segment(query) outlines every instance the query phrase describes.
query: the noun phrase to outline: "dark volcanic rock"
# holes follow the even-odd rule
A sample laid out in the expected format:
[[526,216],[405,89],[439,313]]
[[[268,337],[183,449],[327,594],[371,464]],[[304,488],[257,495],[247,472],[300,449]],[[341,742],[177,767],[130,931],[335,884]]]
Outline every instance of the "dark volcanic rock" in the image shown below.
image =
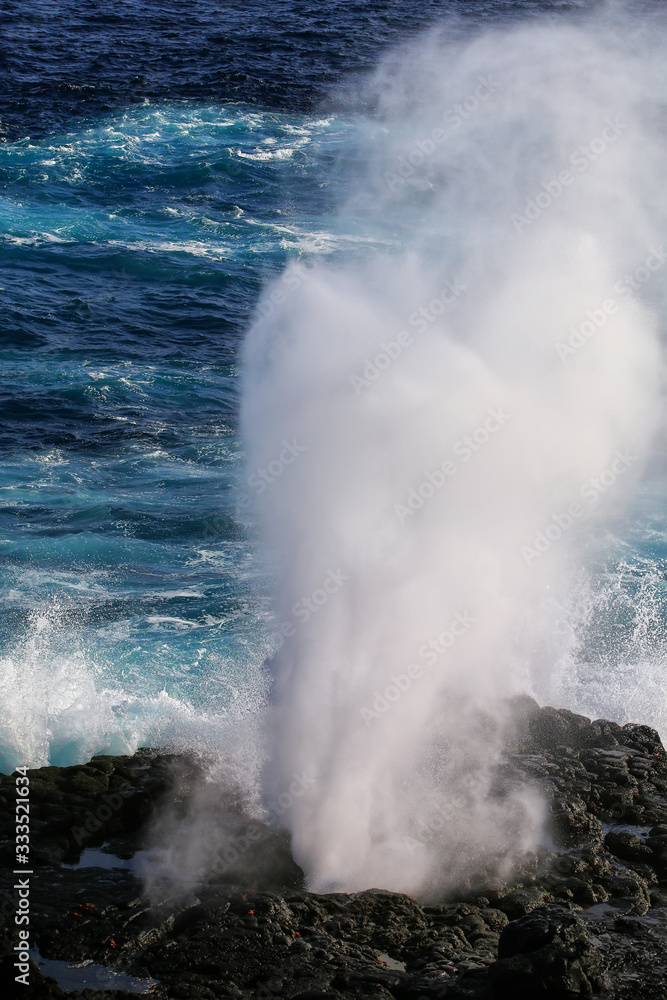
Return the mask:
[[[194,760],[140,749],[133,757],[95,757],[88,764],[69,767],[45,767],[29,771],[30,789],[31,862],[33,867],[65,861],[76,862],[85,847],[95,845],[119,836],[127,841],[140,832],[152,815],[156,805],[166,795],[179,795],[178,789],[194,778],[200,769]],[[13,807],[15,787],[14,778],[0,775],[0,818],[0,860],[12,866],[14,853]]]
[[[398,1000],[495,1000],[604,995],[611,1000],[667,1000],[667,757],[657,734],[647,727],[590,720],[566,711],[541,708],[524,697],[511,704],[507,754],[497,772],[494,795],[527,783],[537,789],[548,807],[547,847],[521,861],[511,876],[483,875],[461,887],[458,897],[425,905],[404,895],[377,890],[320,895],[304,892],[302,871],[292,861],[287,836],[250,817],[234,787],[210,785],[201,793],[206,767],[201,760],[141,750],[132,757],[100,757],[74,768],[42,768],[29,773],[32,834],[31,931],[43,957],[97,965],[101,987],[67,993],[32,966],[30,988],[14,986],[11,953],[15,942],[13,877],[14,778],[0,776],[0,848],[7,863],[0,904],[0,982],[7,996],[104,1000],[138,995],[111,988],[106,970],[117,970],[154,984],[154,994],[170,1000],[250,1000],[383,997]],[[187,825],[204,808],[216,834],[199,878],[179,885],[154,879],[152,903],[131,865],[138,849],[153,844],[157,827],[176,867],[196,829]],[[108,867],[67,867],[93,846],[103,853],[83,856]]]
[[600,994],[607,985],[602,974],[602,963],[582,921],[564,905],[542,906],[509,924],[501,934],[498,951],[499,958],[489,971],[489,980],[498,996],[510,1000],[530,1000],[534,997],[558,997],[568,993],[586,996]]

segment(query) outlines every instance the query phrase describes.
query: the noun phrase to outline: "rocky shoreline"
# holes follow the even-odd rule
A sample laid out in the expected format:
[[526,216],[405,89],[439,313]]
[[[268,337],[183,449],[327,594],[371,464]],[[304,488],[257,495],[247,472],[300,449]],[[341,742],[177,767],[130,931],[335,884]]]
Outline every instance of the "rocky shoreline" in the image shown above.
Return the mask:
[[185,814],[202,774],[203,761],[144,749],[129,757],[96,756],[87,765],[29,770],[31,843],[31,941],[30,986],[15,984],[14,949],[17,941],[14,824],[15,778],[0,775],[0,948],[3,995],[53,999],[62,997],[112,1000],[145,994],[178,1000],[272,1000],[315,1000],[374,997],[398,1000],[531,1000],[538,997],[602,996],[615,1000],[660,1000],[667,997],[667,756],[657,733],[646,726],[595,721],[519,698],[514,705],[516,731],[498,776],[499,787],[525,780],[538,787],[549,808],[550,847],[525,858],[509,880],[463,886],[455,898],[427,905],[401,894],[378,890],[320,895],[307,892],[284,835],[247,816],[233,795],[220,803],[226,828],[244,848],[206,874],[203,887],[167,893],[158,903],[147,900],[140,871],[155,818],[167,805],[172,815]]

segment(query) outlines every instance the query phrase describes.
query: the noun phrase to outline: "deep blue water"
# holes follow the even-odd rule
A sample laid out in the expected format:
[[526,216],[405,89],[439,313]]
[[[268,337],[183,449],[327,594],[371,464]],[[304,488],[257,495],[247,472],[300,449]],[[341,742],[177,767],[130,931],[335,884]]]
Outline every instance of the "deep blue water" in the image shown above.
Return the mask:
[[344,249],[345,235],[330,231],[328,217],[345,164],[344,139],[353,130],[349,114],[320,111],[322,100],[345,74],[369,68],[378,49],[425,23],[439,6],[335,4],[323,11],[300,3],[91,4],[2,5],[0,208],[2,386],[0,390],[0,649],[0,768],[26,761],[72,761],[96,751],[174,740],[214,740],[227,711],[243,713],[263,691],[262,665],[270,646],[267,595],[233,491],[239,475],[237,349],[263,282],[290,260]]
[[28,6],[2,0],[0,7],[0,119],[5,137],[11,140],[55,128],[81,115],[94,115],[142,101],[241,102],[265,109],[305,113],[347,95],[354,101],[359,77],[374,67],[380,52],[449,14],[459,15],[469,26],[522,16],[536,16],[591,7],[591,3],[553,0],[426,0],[417,5],[404,0],[376,0],[372,3],[340,0],[319,4],[303,0],[159,0],[150,3],[104,0],[64,0],[55,7],[49,0],[36,0]]
[[[144,743],[213,739],[227,712],[239,718],[264,691],[263,662],[271,647],[268,590],[236,495],[242,458],[238,437],[238,347],[263,284],[290,260],[357,252],[359,229],[353,217],[345,229],[334,211],[359,154],[355,80],[371,69],[382,51],[452,10],[462,15],[462,31],[474,22],[560,10],[558,3],[336,2],[325,5],[283,0],[143,4],[36,0],[30,7],[2,2],[0,69],[0,329],[2,377],[0,391],[0,769],[17,763],[72,762],[104,749],[117,751]],[[387,231],[368,239],[382,246],[396,235]]]
[[[213,719],[238,693],[238,681],[261,663],[267,651],[265,598],[234,498],[240,455],[236,431],[238,342],[263,280],[295,256],[309,256],[318,245],[332,252],[346,237],[327,230],[328,190],[319,183],[329,167],[334,184],[339,144],[352,125],[344,118],[291,115],[237,105],[161,102],[139,104],[0,147],[0,168],[5,184],[2,206],[2,413],[1,474],[2,644],[7,656],[3,680],[7,725],[2,742],[33,752],[61,759],[101,745],[167,739],[176,724],[169,717],[205,708]],[[307,206],[299,213],[292,200],[297,186]]]

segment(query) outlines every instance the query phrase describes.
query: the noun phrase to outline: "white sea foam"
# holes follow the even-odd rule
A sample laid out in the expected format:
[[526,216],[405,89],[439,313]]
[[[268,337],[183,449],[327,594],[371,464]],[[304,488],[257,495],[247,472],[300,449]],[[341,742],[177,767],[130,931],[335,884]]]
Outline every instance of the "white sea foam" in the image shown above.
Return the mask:
[[[96,753],[131,753],[141,746],[186,750],[194,748],[214,758],[240,743],[249,746],[252,741],[247,731],[241,741],[237,735],[240,726],[265,698],[265,683],[261,674],[250,667],[236,676],[229,662],[216,653],[209,664],[200,664],[206,649],[191,650],[189,661],[181,657],[179,670],[171,666],[168,673],[172,694],[165,690],[155,661],[148,677],[133,676],[140,667],[132,668],[114,645],[103,642],[92,648],[86,645],[85,634],[67,627],[64,609],[56,605],[30,614],[28,633],[0,658],[0,701],[4,707],[0,724],[0,771],[11,772],[18,763],[36,767],[54,763],[64,765],[87,760]],[[199,683],[210,691],[205,706],[175,692],[175,678],[188,675],[191,667]],[[166,618],[159,621],[190,629],[195,623]],[[213,687],[205,669],[214,669],[219,682]],[[99,630],[99,638],[104,639],[104,630]],[[113,656],[111,664],[104,657]]]

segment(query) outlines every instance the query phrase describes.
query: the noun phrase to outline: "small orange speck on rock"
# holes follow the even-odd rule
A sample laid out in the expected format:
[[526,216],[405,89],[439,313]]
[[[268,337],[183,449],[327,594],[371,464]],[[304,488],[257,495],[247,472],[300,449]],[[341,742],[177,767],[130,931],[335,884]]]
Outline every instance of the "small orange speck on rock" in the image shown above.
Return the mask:
[[248,913],[248,915],[254,915],[254,910],[249,910]]

